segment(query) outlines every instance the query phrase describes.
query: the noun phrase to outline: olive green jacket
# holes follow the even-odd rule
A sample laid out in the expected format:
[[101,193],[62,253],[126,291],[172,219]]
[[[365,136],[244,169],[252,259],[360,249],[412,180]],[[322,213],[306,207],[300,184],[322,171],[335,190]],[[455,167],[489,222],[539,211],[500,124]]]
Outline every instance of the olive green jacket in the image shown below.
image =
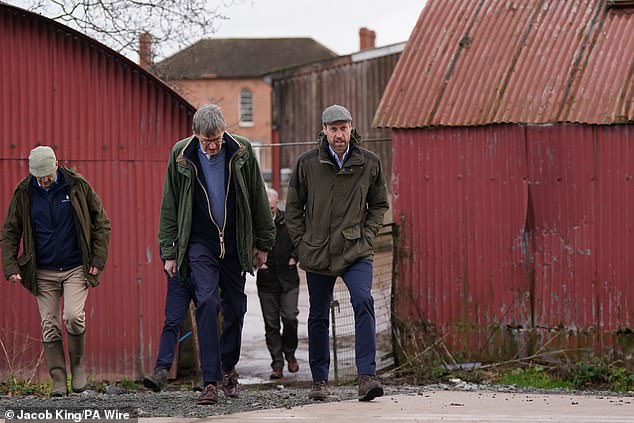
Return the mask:
[[353,128],[351,139],[349,155],[340,170],[335,163],[329,151],[326,136],[322,132],[319,136],[319,146],[301,155],[290,178],[286,207],[286,224],[290,235],[298,251],[300,265],[304,270],[325,275],[341,275],[349,265],[359,259],[372,258],[374,253],[373,242],[383,223],[383,217],[389,206],[385,181],[378,156],[368,150],[359,147],[360,138]]
[[[87,282],[91,287],[99,284],[98,275],[92,275],[88,273],[89,267],[94,266],[101,271],[105,266],[108,256],[108,251],[111,229],[109,220],[99,197],[94,191],[86,179],[74,170],[60,166],[59,168],[64,175],[69,185],[68,190],[75,217],[76,226],[79,234],[79,243],[82,255],[82,262]],[[1,240],[3,269],[6,279],[15,274],[20,274],[24,286],[34,295],[38,295],[38,288],[36,278],[36,264],[35,237],[33,231],[31,217],[31,208],[30,181],[33,176],[29,175],[18,183],[14,191],[3,227]],[[20,256],[20,247],[22,243],[22,248]]]
[[[246,138],[229,134],[227,142],[235,142],[238,148],[229,165],[232,183],[235,183],[236,193],[236,230],[238,255],[243,271],[253,273],[253,248],[263,251],[271,251],[275,236],[275,229],[264,184],[258,163],[249,142]],[[172,150],[169,160],[166,174],[160,213],[159,236],[159,243],[162,255],[165,259],[176,260],[179,273],[184,277],[188,275],[186,253],[190,238],[192,223],[192,212],[196,166],[183,154],[195,138],[191,136],[176,143]],[[218,228],[221,232],[224,228]]]

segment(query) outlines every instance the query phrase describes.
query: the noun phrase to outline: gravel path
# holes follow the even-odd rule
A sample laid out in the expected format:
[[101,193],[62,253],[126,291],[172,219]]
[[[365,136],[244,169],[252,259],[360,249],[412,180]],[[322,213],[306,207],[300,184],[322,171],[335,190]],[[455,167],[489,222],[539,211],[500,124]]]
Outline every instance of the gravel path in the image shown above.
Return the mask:
[[[309,386],[305,384],[296,384],[292,386],[267,384],[263,385],[243,385],[240,397],[236,399],[227,399],[220,393],[218,404],[208,406],[196,406],[197,392],[187,391],[165,391],[157,394],[143,390],[135,392],[124,392],[117,388],[109,389],[110,393],[102,393],[90,392],[72,395],[62,398],[49,398],[32,396],[18,397],[0,397],[0,416],[4,416],[6,410],[23,408],[34,409],[115,409],[138,410],[138,417],[201,417],[275,408],[289,408],[314,403],[307,398]],[[616,393],[594,391],[574,392],[559,390],[546,391],[508,386],[458,382],[450,384],[439,384],[422,386],[402,385],[385,385],[385,395],[424,395],[425,392],[439,390],[505,392],[528,393],[575,394],[580,396],[595,395],[621,397]],[[332,394],[329,402],[357,399],[356,386],[330,387]]]

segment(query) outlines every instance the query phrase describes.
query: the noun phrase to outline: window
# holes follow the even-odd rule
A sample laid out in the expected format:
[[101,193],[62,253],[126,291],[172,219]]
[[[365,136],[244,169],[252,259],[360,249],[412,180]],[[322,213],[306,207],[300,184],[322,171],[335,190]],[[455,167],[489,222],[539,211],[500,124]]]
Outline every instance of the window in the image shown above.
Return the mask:
[[253,118],[253,96],[251,90],[247,89],[242,89],[240,95],[240,126],[253,126],[254,123]]

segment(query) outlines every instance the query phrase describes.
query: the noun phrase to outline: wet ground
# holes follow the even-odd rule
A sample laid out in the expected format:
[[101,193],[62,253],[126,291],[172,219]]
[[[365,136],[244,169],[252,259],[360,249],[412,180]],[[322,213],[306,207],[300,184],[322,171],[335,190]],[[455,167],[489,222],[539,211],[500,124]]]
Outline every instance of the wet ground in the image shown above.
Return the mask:
[[[262,314],[257,293],[255,277],[248,275],[246,289],[248,303],[243,330],[241,356],[237,368],[242,384],[273,383],[269,378],[271,371],[271,357],[266,347]],[[287,382],[308,381],[312,380],[308,364],[307,318],[308,314],[308,294],[304,275],[301,271],[300,290],[298,301],[299,306],[298,345],[296,356],[300,366],[299,372],[291,373],[284,369],[284,379],[276,382]]]

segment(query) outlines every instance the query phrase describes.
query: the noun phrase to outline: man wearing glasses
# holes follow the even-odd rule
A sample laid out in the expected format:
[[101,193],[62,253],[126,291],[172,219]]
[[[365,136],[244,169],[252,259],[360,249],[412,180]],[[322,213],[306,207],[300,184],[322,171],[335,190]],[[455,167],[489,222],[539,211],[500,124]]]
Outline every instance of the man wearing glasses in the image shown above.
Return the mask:
[[[238,375],[235,368],[240,356],[242,326],[247,303],[245,292],[245,275],[265,263],[274,242],[275,229],[264,184],[259,166],[249,141],[245,138],[225,132],[226,124],[220,108],[214,104],[201,107],[193,116],[193,135],[178,142],[172,150],[168,163],[160,212],[159,241],[162,256],[165,260],[164,268],[169,277],[179,276],[183,283],[168,285],[167,296],[172,299],[171,306],[184,311],[192,298],[195,302],[201,366],[204,388],[198,400],[198,404],[215,404],[218,398],[217,386],[220,381],[225,397],[238,397]],[[158,360],[153,377],[164,381],[168,370]],[[218,313],[223,310],[222,335],[218,333]]]

